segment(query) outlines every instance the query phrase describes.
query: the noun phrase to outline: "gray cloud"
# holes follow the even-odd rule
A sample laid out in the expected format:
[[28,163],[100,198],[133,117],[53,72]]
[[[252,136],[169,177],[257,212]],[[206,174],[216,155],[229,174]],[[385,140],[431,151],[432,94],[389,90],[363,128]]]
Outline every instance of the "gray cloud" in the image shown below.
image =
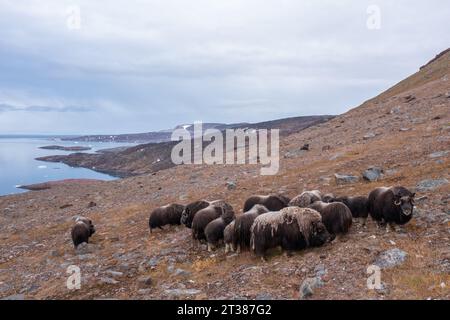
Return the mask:
[[[422,1],[354,0],[335,1],[257,0],[236,0],[222,1],[196,0],[189,3],[183,0],[150,1],[129,1],[126,5],[120,0],[110,0],[107,4],[85,0],[68,1],[48,0],[44,6],[38,2],[3,0],[0,15],[0,94],[1,107],[0,134],[21,129],[28,132],[36,131],[48,123],[50,112],[58,115],[49,130],[57,132],[104,133],[136,132],[161,129],[196,120],[233,122],[266,120],[285,116],[341,113],[386,89],[410,74],[448,45],[448,20],[450,4],[439,0]],[[368,5],[378,5],[381,13],[381,30],[369,30],[366,25]],[[74,5],[80,6],[81,28],[76,30],[67,29],[67,8]],[[19,128],[26,112],[34,114],[27,127]]]

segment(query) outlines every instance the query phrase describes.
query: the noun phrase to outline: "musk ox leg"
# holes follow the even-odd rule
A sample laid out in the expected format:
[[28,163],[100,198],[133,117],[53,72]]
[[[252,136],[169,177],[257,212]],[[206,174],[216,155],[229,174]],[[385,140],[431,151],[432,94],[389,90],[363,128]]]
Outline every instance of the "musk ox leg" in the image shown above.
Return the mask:
[[227,254],[230,250],[229,249],[230,245],[229,244],[225,244],[225,253]]
[[268,261],[266,256],[264,255],[263,254],[260,258],[262,262],[267,262]]
[[396,231],[395,230],[395,225],[392,223],[387,223],[386,226],[386,233],[388,233],[392,230]]
[[283,252],[283,255],[287,258],[292,257],[293,253],[291,252],[293,251],[287,250]]
[[207,245],[207,249],[209,253],[210,252],[212,251],[212,246],[209,242]]
[[241,252],[241,246],[242,245],[238,244],[236,250],[236,251],[239,255]]

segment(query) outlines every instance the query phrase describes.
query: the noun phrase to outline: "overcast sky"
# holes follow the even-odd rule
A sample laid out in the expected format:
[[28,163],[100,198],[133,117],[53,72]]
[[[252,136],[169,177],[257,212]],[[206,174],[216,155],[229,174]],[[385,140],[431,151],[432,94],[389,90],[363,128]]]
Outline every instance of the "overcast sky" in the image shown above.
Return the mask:
[[[58,0],[50,1],[0,0],[0,134],[17,133],[48,133],[75,134],[143,132],[168,128],[198,120],[206,122],[254,122],[292,116],[342,113],[358,105],[411,74],[441,51],[450,46],[450,2],[441,0],[415,1],[349,1],[251,0],[216,0],[98,1]],[[377,20],[377,7],[381,15]]]

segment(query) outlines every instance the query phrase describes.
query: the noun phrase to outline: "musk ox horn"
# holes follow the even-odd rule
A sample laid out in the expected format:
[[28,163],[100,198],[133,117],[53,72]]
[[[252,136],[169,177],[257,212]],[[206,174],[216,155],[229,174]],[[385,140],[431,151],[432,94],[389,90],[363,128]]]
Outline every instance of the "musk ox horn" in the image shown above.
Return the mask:
[[395,200],[394,203],[394,205],[399,206],[401,205],[401,200],[399,199],[400,200]]

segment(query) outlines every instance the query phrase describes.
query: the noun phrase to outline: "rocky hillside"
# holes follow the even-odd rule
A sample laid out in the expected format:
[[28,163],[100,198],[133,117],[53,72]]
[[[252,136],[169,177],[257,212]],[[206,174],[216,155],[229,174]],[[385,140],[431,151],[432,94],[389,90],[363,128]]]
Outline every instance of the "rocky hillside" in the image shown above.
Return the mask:
[[[325,115],[326,116],[313,116],[295,117],[257,123],[236,123],[232,124],[214,123],[202,123],[203,130],[212,129],[216,129],[222,131],[227,129],[248,128],[264,128],[268,129],[276,127],[286,133],[289,133],[301,130],[310,125],[325,121],[333,117]],[[69,141],[92,142],[114,142],[137,143],[154,143],[167,142],[171,141],[172,132],[177,129],[184,128],[193,135],[194,128],[192,124],[187,124],[183,125],[179,125],[172,129],[151,132],[130,134],[108,135],[93,135],[63,138],[62,140]]]
[[[167,169],[174,166],[171,157],[171,153],[173,146],[179,142],[166,141],[168,142],[150,143],[140,145],[125,149],[117,149],[116,152],[101,152],[96,154],[78,153],[67,155],[48,156],[39,158],[37,160],[53,162],[62,162],[73,167],[84,167],[115,176],[123,177],[156,172],[160,170]],[[251,124],[244,123],[227,125],[219,124],[204,124],[203,130],[214,128],[221,131],[228,129],[271,129],[276,128],[280,130],[280,135],[285,136],[302,130],[313,125],[325,122],[334,117],[325,115],[326,116],[317,116],[295,117]],[[194,137],[192,125],[186,128]],[[204,142],[204,148],[209,143]],[[171,137],[170,133],[168,139]]]
[[[274,176],[259,176],[259,167],[250,165],[192,166],[185,165],[110,182],[70,182],[57,184],[46,190],[0,197],[0,296],[9,298],[52,299],[118,298],[129,299],[181,298],[200,299],[298,299],[450,299],[450,111],[450,53],[447,52],[386,92],[329,121],[286,136],[282,140],[280,148],[283,155],[279,174]],[[417,192],[417,201],[413,219],[401,231],[386,233],[369,220],[365,228],[355,223],[346,237],[319,248],[304,250],[288,258],[275,251],[266,262],[262,262],[251,253],[225,254],[223,248],[211,253],[200,247],[193,247],[189,230],[182,227],[171,227],[149,234],[147,223],[149,212],[155,207],[173,202],[186,203],[200,198],[227,199],[239,213],[248,195],[281,192],[291,197],[307,189],[318,189],[338,195],[364,195],[377,186],[402,185]],[[80,214],[90,217],[95,223],[97,230],[90,244],[75,251],[71,243],[70,230],[74,217]],[[70,265],[78,265],[83,273],[81,290],[68,290],[66,269]],[[382,288],[376,290],[367,289],[367,267],[375,263],[381,267]],[[300,150],[304,143],[310,143],[310,151]]]

